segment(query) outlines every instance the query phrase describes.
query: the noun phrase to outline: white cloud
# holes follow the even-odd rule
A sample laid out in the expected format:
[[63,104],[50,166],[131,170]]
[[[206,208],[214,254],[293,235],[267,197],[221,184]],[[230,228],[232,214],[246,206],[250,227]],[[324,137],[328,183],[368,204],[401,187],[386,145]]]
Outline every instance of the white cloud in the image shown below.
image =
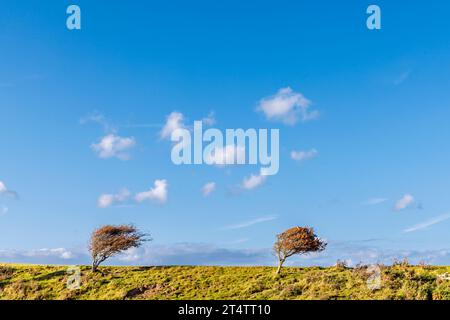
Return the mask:
[[257,110],[264,113],[267,119],[271,120],[280,121],[289,125],[294,125],[299,119],[304,122],[306,121],[315,119],[319,117],[319,112],[315,110],[310,111],[311,101],[306,98],[300,93],[294,92],[290,87],[286,87],[279,90],[275,95],[261,99]]
[[247,190],[251,190],[256,188],[260,186],[266,181],[267,177],[267,176],[262,174],[262,172],[258,175],[252,175],[243,179],[241,186],[243,188]]
[[168,184],[166,180],[156,180],[154,183],[154,188],[153,188],[148,191],[143,192],[139,193],[135,196],[135,200],[138,202],[142,202],[146,200],[153,200],[161,203],[165,203],[167,201],[168,193]]
[[[159,133],[160,139],[171,140],[171,136],[174,131],[178,129],[186,129],[192,131],[194,126],[191,124],[186,124],[184,115],[179,112],[175,111],[166,116],[166,121]],[[207,116],[201,119],[203,125],[208,126],[213,126],[216,122],[215,114],[212,110]]]
[[0,182],[0,194],[5,193],[8,191],[8,190],[5,184],[1,181]]
[[377,205],[385,202],[389,200],[390,199],[384,198],[372,198],[363,203],[363,205],[370,206]]
[[91,148],[97,153],[100,158],[112,158],[114,157],[124,161],[130,159],[129,151],[136,145],[136,140],[132,137],[121,137],[114,134],[110,134],[105,136],[101,139],[99,143],[91,145]]
[[208,196],[214,191],[215,191],[216,187],[216,183],[214,182],[211,182],[207,183],[203,186],[202,191],[203,196],[207,197]]
[[103,194],[98,198],[97,202],[97,206],[100,208],[107,208],[114,205],[121,204],[125,202],[130,199],[131,193],[127,189],[123,189],[117,194]]
[[81,253],[75,253],[74,251],[64,248],[42,248],[44,249],[21,250],[4,250],[0,249],[0,261],[11,263],[55,264],[64,265],[69,264],[84,264],[89,263],[89,255],[86,251],[86,249]]
[[396,202],[395,206],[395,210],[400,211],[405,209],[409,207],[413,204],[414,204],[415,200],[413,196],[409,194],[406,194],[400,199]]
[[117,130],[105,117],[105,116],[97,111],[95,111],[90,114],[84,118],[80,119],[80,124],[86,124],[92,122],[101,125],[106,133],[106,135],[101,138],[98,143],[91,144],[91,149],[101,158],[117,158],[121,160],[129,160],[130,156],[129,152],[136,144],[136,140],[132,137],[122,137],[117,134]]
[[110,194],[103,194],[98,198],[97,202],[97,206],[100,208],[106,208],[111,206],[114,202],[114,195]]
[[416,231],[424,229],[436,224],[440,223],[449,219],[450,219],[450,214],[445,214],[447,215],[442,215],[423,222],[411,227],[404,230],[405,233],[415,232]]
[[278,218],[275,216],[264,216],[266,217],[262,217],[256,218],[252,220],[240,223],[235,225],[231,225],[224,228],[224,229],[231,230],[246,228],[260,223],[271,221],[272,221]]
[[74,254],[70,251],[64,248],[56,248],[52,249],[44,248],[43,249],[39,249],[30,251],[24,253],[25,256],[34,257],[54,257],[66,260],[74,258]]
[[291,154],[290,153],[292,159],[296,161],[304,161],[312,159],[318,156],[318,151],[315,149],[311,149],[313,150],[305,151],[292,151]]
[[160,130],[160,135],[161,139],[170,139],[172,132],[178,129],[184,128],[185,127],[184,122],[184,117],[182,113],[176,112],[172,112],[167,118],[166,122],[161,131]]
[[119,255],[118,259],[122,261],[129,262],[136,262],[140,259],[142,258],[141,253],[140,253],[138,248],[131,248],[127,250]]
[[17,192],[8,189],[4,182],[0,181],[0,195],[3,195],[8,196],[13,198],[17,198],[18,196]]
[[[147,191],[142,192],[138,193],[134,196],[134,200],[139,203],[148,200],[164,203],[167,201],[168,193],[168,185],[166,180],[156,180],[154,183],[154,187]],[[97,200],[97,206],[104,209],[113,206],[121,206],[125,205],[130,199],[132,195],[128,189],[124,188],[119,193],[115,194],[102,194]]]
[[209,164],[213,164],[219,166],[224,166],[230,164],[245,163],[246,152],[245,147],[241,146],[233,145],[228,145],[224,147],[216,147],[205,159],[205,163]]

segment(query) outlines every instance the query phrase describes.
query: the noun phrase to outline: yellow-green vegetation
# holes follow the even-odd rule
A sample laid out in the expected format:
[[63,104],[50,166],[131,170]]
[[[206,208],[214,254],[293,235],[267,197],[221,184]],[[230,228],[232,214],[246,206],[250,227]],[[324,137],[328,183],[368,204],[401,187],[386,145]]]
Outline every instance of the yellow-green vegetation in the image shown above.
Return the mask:
[[354,268],[347,268],[343,265],[326,268],[284,268],[281,276],[275,276],[275,269],[270,267],[99,267],[100,272],[94,273],[86,266],[81,267],[81,287],[76,290],[68,290],[67,285],[68,276],[65,266],[0,265],[0,299],[279,299],[450,299],[450,280],[446,279],[450,271],[450,267],[412,266],[405,263],[398,263],[392,266],[380,266],[381,274],[381,285],[379,289],[371,290],[367,284],[370,274],[365,266]]

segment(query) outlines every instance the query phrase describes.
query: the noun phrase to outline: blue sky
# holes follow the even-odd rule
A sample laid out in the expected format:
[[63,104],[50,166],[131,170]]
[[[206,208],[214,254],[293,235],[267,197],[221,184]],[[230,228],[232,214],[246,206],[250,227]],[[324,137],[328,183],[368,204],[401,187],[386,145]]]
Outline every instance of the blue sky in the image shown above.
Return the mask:
[[[323,254],[294,262],[300,264],[332,264],[338,259],[353,261],[386,260],[404,256],[433,263],[450,263],[449,213],[450,159],[448,120],[450,116],[450,36],[449,1],[418,2],[398,1],[374,1],[382,10],[382,30],[370,31],[366,26],[368,1],[220,1],[133,1],[75,1],[82,11],[82,30],[69,31],[66,27],[68,1],[2,1],[0,15],[0,261],[71,263],[87,263],[86,247],[91,230],[103,224],[131,223],[152,234],[154,241],[145,248],[130,253],[115,263],[250,264],[271,264],[270,251],[276,234],[294,225],[310,225],[331,244]],[[242,187],[245,178],[258,173],[258,167],[175,166],[170,159],[171,143],[160,136],[169,114],[180,113],[186,126],[213,114],[216,128],[280,128],[280,171],[249,191]],[[289,124],[269,118],[257,109],[263,99],[274,99],[283,87],[310,101],[309,109],[321,112],[318,118]],[[101,153],[101,140],[109,136],[123,149]],[[132,197],[145,191],[150,198],[138,204]],[[209,196],[201,194],[206,183],[216,184]],[[156,180],[164,181],[163,196],[154,189]],[[103,207],[97,204],[103,194],[112,199]]]

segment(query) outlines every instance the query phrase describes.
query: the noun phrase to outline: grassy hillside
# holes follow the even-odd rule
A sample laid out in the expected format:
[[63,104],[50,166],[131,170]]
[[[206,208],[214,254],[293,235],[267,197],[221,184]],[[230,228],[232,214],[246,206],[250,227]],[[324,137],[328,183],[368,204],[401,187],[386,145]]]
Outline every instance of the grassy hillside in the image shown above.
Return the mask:
[[450,267],[410,266],[406,264],[398,264],[391,267],[381,267],[381,288],[377,290],[370,290],[367,285],[368,274],[366,267],[352,269],[343,267],[319,268],[285,268],[282,277],[275,277],[273,268],[265,267],[101,267],[103,274],[90,272],[89,267],[81,267],[81,288],[77,290],[68,290],[66,284],[68,277],[64,266],[0,265],[0,299],[450,299],[450,280],[446,280],[446,273],[450,273]]

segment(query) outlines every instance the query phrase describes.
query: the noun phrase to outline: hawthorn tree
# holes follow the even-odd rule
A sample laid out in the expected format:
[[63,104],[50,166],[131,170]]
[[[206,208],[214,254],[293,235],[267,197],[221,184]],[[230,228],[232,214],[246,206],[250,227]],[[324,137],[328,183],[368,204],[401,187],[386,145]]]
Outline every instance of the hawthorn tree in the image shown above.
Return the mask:
[[283,265],[287,258],[299,254],[307,254],[313,252],[319,252],[324,250],[327,244],[317,236],[312,228],[306,227],[301,227],[297,226],[287,230],[277,236],[277,241],[275,242],[274,249],[276,255],[278,259],[278,266],[276,274],[280,274]]
[[111,225],[105,225],[93,231],[91,236],[89,248],[92,258],[92,271],[95,272],[100,264],[112,256],[125,251],[131,248],[136,248],[141,246],[143,242],[152,240],[146,237],[149,235],[140,232],[137,228],[131,225],[121,225],[117,226]]

